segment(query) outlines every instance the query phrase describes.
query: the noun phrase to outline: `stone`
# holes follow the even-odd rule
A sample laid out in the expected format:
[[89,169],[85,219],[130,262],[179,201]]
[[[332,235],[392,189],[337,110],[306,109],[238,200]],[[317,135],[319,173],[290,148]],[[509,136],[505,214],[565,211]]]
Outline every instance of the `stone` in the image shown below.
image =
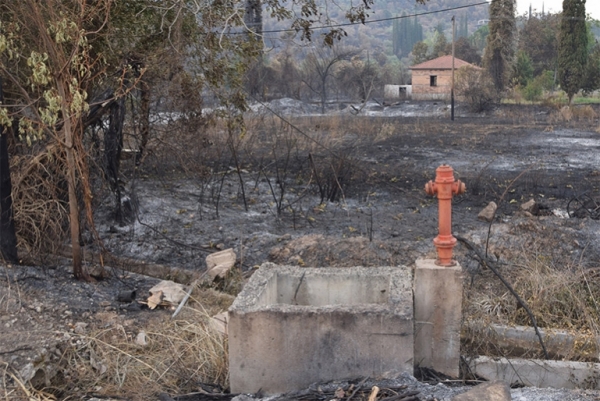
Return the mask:
[[530,199],[530,200],[522,204],[521,203],[520,209],[525,212],[532,213],[530,214],[535,215],[537,214],[539,210],[539,206],[535,201],[534,199]]
[[212,280],[216,279],[218,277],[223,279],[234,265],[236,261],[236,255],[232,248],[228,248],[228,249],[208,255],[206,258],[207,271],[209,276]]
[[75,333],[80,335],[85,334],[86,329],[88,325],[88,323],[82,322],[77,322],[74,327],[74,331]]
[[178,305],[181,300],[185,297],[186,293],[185,287],[181,284],[168,280],[163,280],[151,288],[149,291],[151,295],[155,294],[159,294],[160,300],[160,305],[167,306],[174,306]]
[[222,336],[228,336],[228,324],[229,316],[228,312],[222,312],[210,318],[209,324],[211,328]]
[[144,331],[140,331],[137,335],[135,341],[136,344],[140,346],[145,346],[148,344],[147,341],[147,336],[145,332]]
[[497,211],[497,205],[495,202],[491,201],[478,215],[478,219],[483,221],[490,222],[494,220],[496,209]]
[[492,381],[494,382],[483,383],[464,393],[456,396],[452,398],[452,401],[511,401],[510,387],[505,382],[499,381]]

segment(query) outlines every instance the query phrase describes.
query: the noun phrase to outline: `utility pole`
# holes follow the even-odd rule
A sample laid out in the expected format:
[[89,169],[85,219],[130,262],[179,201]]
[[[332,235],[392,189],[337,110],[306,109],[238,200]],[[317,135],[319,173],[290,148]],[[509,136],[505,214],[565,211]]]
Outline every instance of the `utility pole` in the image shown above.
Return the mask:
[[455,75],[455,16],[453,16],[452,19],[452,71],[451,94],[451,120],[454,121],[454,97]]

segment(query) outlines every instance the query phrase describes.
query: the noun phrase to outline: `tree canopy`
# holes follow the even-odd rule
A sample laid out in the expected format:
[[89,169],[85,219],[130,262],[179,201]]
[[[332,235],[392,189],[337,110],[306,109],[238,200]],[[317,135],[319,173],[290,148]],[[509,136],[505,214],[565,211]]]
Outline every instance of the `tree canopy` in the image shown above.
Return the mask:
[[[122,146],[122,130],[125,96],[136,96],[141,109],[137,122],[141,127],[143,149],[148,126],[150,97],[159,98],[158,91],[170,90],[175,84],[177,93],[170,92],[170,104],[175,104],[179,113],[198,119],[203,119],[203,96],[209,92],[220,104],[218,115],[228,119],[227,127],[232,137],[243,135],[247,92],[244,78],[257,60],[264,56],[260,8],[274,18],[287,21],[301,39],[322,42],[329,46],[345,36],[343,29],[335,26],[316,37],[311,29],[315,23],[330,23],[313,0],[301,0],[288,3],[276,0],[199,1],[195,0],[43,0],[0,1],[0,74],[6,83],[5,101],[0,109],[0,125],[11,129],[12,151],[22,156],[24,169],[40,169],[40,175],[28,174],[28,186],[20,185],[20,199],[29,199],[44,216],[43,222],[37,216],[24,219],[29,226],[19,225],[20,238],[34,236],[32,247],[39,246],[41,242],[63,240],[63,233],[72,240],[74,274],[80,278],[86,278],[80,251],[81,233],[80,224],[84,224],[89,232],[94,232],[92,203],[94,198],[91,170],[101,165],[105,175],[112,176],[112,190],[119,192],[118,163],[106,156],[93,159],[100,150],[89,127],[99,122],[103,113],[115,130],[114,143],[101,149],[117,158]],[[365,22],[374,0],[365,0],[347,7],[345,18],[351,22]],[[373,80],[374,64],[355,61],[355,71],[347,68],[346,73],[358,71],[365,83],[355,90],[365,96]],[[49,174],[50,167],[40,165],[40,159],[53,165]],[[70,223],[69,232],[62,232],[66,220]],[[289,70],[291,66],[284,60],[284,67]],[[119,104],[118,108],[107,109],[113,104]]]
[[512,71],[512,65],[514,57],[514,51],[516,30],[515,13],[515,0],[492,0],[490,7],[490,16],[489,29],[483,61],[484,67],[488,72],[492,79],[497,90],[501,92],[505,89],[509,82]]
[[586,68],[588,52],[588,36],[585,18],[585,0],[563,0],[563,11],[560,28],[560,32],[558,52],[558,74],[561,87],[567,94],[569,99],[570,104],[573,97],[582,87],[582,81]]

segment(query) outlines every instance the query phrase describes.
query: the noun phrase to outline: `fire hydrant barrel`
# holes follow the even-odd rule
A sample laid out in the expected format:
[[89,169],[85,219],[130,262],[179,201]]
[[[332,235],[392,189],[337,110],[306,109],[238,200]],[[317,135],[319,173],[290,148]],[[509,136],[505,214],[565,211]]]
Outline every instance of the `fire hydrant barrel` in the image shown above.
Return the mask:
[[464,193],[466,189],[465,184],[458,180],[455,181],[452,167],[446,165],[442,165],[436,169],[436,177],[435,182],[429,181],[425,187],[425,191],[430,195],[437,195],[439,203],[438,220],[439,218],[439,234],[434,240],[438,256],[436,263],[441,266],[451,266],[456,263],[452,258],[452,250],[456,243],[456,238],[452,237],[451,226],[452,207],[451,204],[452,196],[458,194]]

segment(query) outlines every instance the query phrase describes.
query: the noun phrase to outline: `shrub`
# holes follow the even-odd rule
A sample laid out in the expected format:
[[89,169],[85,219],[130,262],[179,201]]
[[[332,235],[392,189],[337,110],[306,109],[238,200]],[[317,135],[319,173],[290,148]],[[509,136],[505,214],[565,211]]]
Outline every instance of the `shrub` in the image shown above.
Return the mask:
[[483,70],[476,68],[467,66],[459,69],[456,78],[456,94],[460,97],[469,105],[471,111],[476,112],[482,112],[491,108],[491,106],[499,100],[500,96],[493,83],[492,79]]
[[526,86],[521,89],[521,93],[526,100],[531,102],[539,100],[542,94],[543,90],[542,86],[541,81],[536,78],[528,83]]

